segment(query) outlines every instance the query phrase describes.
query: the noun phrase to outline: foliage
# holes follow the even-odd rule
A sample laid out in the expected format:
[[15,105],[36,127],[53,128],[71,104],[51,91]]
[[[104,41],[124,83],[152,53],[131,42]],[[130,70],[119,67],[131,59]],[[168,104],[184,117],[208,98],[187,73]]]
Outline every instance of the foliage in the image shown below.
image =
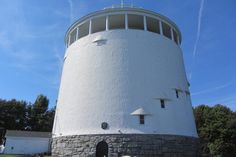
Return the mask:
[[13,129],[20,130],[24,129],[24,126],[26,122],[25,119],[26,107],[27,103],[24,101],[18,101],[14,99],[10,100],[11,101],[1,100],[0,98],[0,127],[3,127],[9,129]]
[[35,114],[42,114],[46,112],[48,108],[49,101],[46,96],[43,95],[39,95],[36,100],[33,106],[33,110]]
[[36,100],[34,104],[33,105],[29,110],[28,119],[30,126],[29,130],[40,131],[51,131],[52,129],[53,120],[54,116],[54,109],[48,110],[48,105],[49,101],[46,96],[40,95],[39,95]]
[[[202,156],[227,157],[236,156],[236,112],[231,111],[230,109],[225,106],[221,105],[217,105],[212,107],[205,105],[201,105],[194,108],[194,112],[198,134],[200,138],[201,146],[201,152]],[[0,128],[15,130],[43,131],[51,131],[52,129],[54,116],[55,112],[55,108],[49,110],[48,107],[49,101],[47,97],[43,95],[39,95],[33,104],[22,101],[18,101],[14,99],[8,101],[0,99]]]
[[28,103],[24,101],[18,101],[14,99],[10,100],[4,100],[0,99],[0,128],[2,127],[6,129],[13,130],[19,130],[40,131],[51,131],[52,129],[54,114],[55,110],[54,108],[49,110],[48,105],[49,101],[47,97],[42,95],[39,95],[34,103],[35,104]]
[[211,107],[204,105],[200,105],[194,109],[195,118],[197,127],[198,134],[200,138],[202,155],[205,156],[210,156],[225,157],[236,156],[236,113],[232,111],[228,108],[224,106],[220,105],[217,105],[213,107]]

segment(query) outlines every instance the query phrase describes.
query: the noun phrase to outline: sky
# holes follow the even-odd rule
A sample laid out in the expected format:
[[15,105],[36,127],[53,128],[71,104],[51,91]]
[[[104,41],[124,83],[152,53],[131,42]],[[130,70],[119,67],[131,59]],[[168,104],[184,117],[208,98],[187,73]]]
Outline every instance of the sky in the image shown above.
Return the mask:
[[[13,98],[33,103],[39,94],[44,94],[50,99],[50,107],[55,106],[60,83],[61,71],[63,64],[63,58],[65,50],[64,39],[65,33],[71,24],[81,17],[91,12],[99,10],[116,4],[120,4],[120,0],[35,0],[0,0],[0,99],[9,99]],[[157,12],[168,17],[177,24],[182,33],[183,40],[181,46],[183,53],[186,71],[188,79],[191,85],[190,88],[193,106],[204,104],[212,105],[219,104],[226,105],[236,112],[236,26],[236,0],[124,0],[124,4],[132,4],[139,7]]]

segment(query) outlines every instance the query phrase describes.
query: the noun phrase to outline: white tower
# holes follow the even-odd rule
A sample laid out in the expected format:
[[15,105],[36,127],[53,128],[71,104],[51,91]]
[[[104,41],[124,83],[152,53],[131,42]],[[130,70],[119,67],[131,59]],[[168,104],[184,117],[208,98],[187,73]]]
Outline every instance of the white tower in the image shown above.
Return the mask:
[[181,41],[181,34],[177,26],[168,18],[154,12],[138,8],[128,7],[123,6],[110,8],[88,14],[77,21],[69,28],[66,34],[65,40],[67,48],[65,53],[63,69],[54,125],[53,132],[53,149],[52,151],[55,156],[78,155],[83,156],[120,156],[124,155],[149,156],[160,156],[173,153],[174,154],[178,153],[182,156],[195,156],[197,153],[197,134],[192,109],[189,89],[184,66],[182,52],[180,47]]

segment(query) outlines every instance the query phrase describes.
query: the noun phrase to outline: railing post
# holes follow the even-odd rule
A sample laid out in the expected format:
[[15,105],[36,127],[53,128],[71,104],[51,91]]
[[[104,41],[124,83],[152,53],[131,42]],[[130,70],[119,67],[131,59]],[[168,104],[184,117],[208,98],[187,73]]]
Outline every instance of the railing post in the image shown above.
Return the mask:
[[144,30],[147,31],[147,27],[146,16],[144,16]]
[[125,17],[125,28],[127,31],[128,27],[128,14],[126,12]]
[[163,35],[162,22],[160,20],[159,22],[160,34]]

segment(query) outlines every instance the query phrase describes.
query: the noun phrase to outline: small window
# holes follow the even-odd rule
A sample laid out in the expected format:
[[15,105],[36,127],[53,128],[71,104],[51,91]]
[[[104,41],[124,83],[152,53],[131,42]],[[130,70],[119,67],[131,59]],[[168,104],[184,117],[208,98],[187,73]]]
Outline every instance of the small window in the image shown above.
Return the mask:
[[110,15],[109,18],[109,30],[116,29],[125,29],[125,15]]
[[188,87],[190,87],[190,82],[188,80],[187,83]]
[[174,30],[173,29],[174,40],[176,43],[177,45],[178,43],[178,35],[176,31]]
[[146,18],[147,25],[147,29],[148,31],[160,34],[159,21],[159,20],[149,17]]
[[79,28],[78,39],[83,37],[89,34],[89,22],[85,22],[85,23],[79,26]]
[[105,31],[106,29],[106,17],[98,17],[100,18],[96,18],[92,20],[92,33],[100,32],[101,31]]
[[139,116],[140,120],[140,124],[145,124],[144,115],[141,115]]
[[171,27],[167,24],[163,22],[162,23],[163,35],[169,38],[170,39],[172,39],[171,34]]
[[75,28],[70,34],[70,40],[68,41],[70,41],[69,45],[70,45],[76,41],[77,29]]
[[139,15],[135,15],[129,14],[128,17],[128,28],[133,29],[139,29],[143,30],[144,28],[143,16]]
[[175,90],[176,94],[176,98],[179,98],[179,94],[178,90]]
[[190,92],[188,91],[184,92],[186,93],[186,96],[190,96]]
[[165,108],[165,102],[162,98],[160,101],[161,105],[161,108]]

